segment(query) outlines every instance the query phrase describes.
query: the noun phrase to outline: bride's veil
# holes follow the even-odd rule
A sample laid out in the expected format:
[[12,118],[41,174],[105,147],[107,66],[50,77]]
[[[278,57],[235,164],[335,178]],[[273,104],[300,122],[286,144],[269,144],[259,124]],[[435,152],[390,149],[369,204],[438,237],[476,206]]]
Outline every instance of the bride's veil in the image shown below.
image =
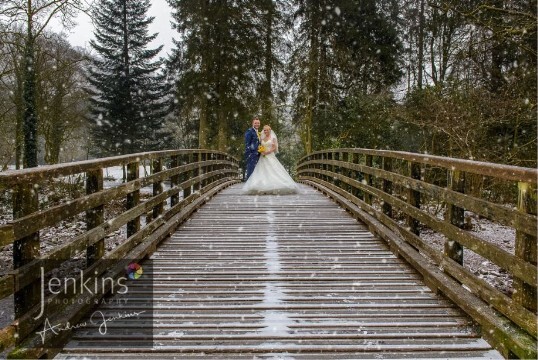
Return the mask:
[[[276,145],[275,154],[279,152],[278,147],[278,139],[274,131],[271,128],[271,137],[274,141],[275,147]],[[264,140],[265,138],[265,133],[262,131],[261,137],[260,135],[261,140]]]

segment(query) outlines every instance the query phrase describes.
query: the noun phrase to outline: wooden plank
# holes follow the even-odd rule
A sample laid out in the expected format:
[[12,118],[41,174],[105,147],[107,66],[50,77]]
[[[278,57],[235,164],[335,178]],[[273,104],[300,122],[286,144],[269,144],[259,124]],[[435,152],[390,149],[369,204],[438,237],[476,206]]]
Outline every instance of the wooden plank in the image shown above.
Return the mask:
[[[488,351],[492,357],[501,357],[477,333],[469,319],[449,302],[428,290],[419,277],[410,276],[413,270],[389,251],[385,244],[366,232],[364,227],[324,197],[308,188],[303,195],[271,196],[242,196],[239,185],[222,192],[202,207],[169,238],[159,248],[143,266],[150,278],[137,281],[129,297],[132,302],[122,305],[122,309],[153,309],[154,338],[161,345],[156,348],[136,345],[147,337],[127,334],[138,322],[127,320],[111,325],[106,335],[98,335],[95,328],[77,330],[60,357],[85,353],[102,354],[112,358],[129,352],[165,357],[167,353],[188,352],[189,357],[223,354],[225,358],[235,358],[245,353],[261,357],[298,356],[306,352],[324,358],[347,352],[354,358],[367,354],[372,357],[408,351],[411,357],[425,356],[443,352],[444,358],[450,358],[450,351]],[[334,261],[310,261],[304,258],[307,253],[317,256],[333,253]],[[113,313],[119,311],[115,303],[99,307],[102,311]],[[300,237],[288,236],[290,226],[301,227]],[[335,216],[346,221],[330,227]],[[207,227],[220,216],[225,217],[220,223]],[[402,278],[392,282],[391,276]]]
[[536,358],[537,352],[535,339],[505,318],[499,315],[486,304],[469,292],[461,290],[461,285],[427,262],[423,258],[415,249],[405,242],[396,234],[373,217],[345,198],[342,190],[335,188],[330,183],[318,184],[318,178],[308,182],[336,200],[340,205],[344,206],[374,228],[376,233],[388,242],[395,251],[402,256],[432,284],[439,289],[447,296],[454,301],[466,312],[482,325],[484,337],[492,341],[496,348],[507,357],[512,353],[521,358]]

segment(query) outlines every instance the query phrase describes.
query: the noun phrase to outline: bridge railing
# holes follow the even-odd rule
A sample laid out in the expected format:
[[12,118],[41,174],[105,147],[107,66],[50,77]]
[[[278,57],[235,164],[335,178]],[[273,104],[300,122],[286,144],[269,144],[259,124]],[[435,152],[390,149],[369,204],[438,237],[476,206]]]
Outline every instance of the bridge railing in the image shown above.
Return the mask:
[[[207,150],[171,150],[134,154],[6,172],[0,173],[0,190],[4,196],[13,198],[13,220],[0,226],[0,246],[13,246],[13,269],[0,275],[0,300],[13,295],[14,309],[14,320],[0,331],[0,351],[16,346],[10,355],[25,358],[51,357],[50,349],[60,348],[69,335],[69,330],[52,339],[52,330],[47,334],[51,339],[38,339],[35,329],[43,327],[42,305],[40,287],[43,273],[45,278],[75,256],[85,253],[85,264],[81,273],[76,279],[76,287],[86,285],[81,283],[84,276],[94,278],[106,272],[110,276],[118,276],[126,271],[121,259],[138,260],[150,255],[161,240],[173,232],[175,228],[208,199],[223,188],[239,181],[240,177],[238,160],[225,153]],[[51,323],[73,324],[80,320],[106,291],[107,283],[95,285],[104,287],[92,295],[96,298],[83,301],[72,301],[67,294],[46,294],[44,305],[46,314],[55,314],[56,318],[48,319]],[[82,218],[84,229],[78,229],[78,233],[54,247],[45,254],[40,254],[40,233],[74,217]],[[54,204],[49,206],[49,194],[41,189],[63,180],[75,175],[83,179],[82,194],[55,199]],[[126,170],[126,182],[111,184],[104,180],[104,169],[119,166]],[[121,229],[126,230],[126,239],[113,249],[105,249],[105,238]],[[123,208],[113,214],[105,219],[106,206],[115,201]],[[150,163],[153,171],[140,177],[140,165]],[[150,194],[141,202],[141,191],[149,187]],[[50,340],[46,349],[42,344]],[[62,301],[49,301],[55,298]],[[88,288],[93,289],[91,282]]]
[[[536,358],[537,319],[536,314],[537,255],[536,248],[537,221],[536,212],[536,194],[537,170],[512,166],[404,152],[363,149],[332,149],[312,153],[302,158],[297,165],[298,180],[317,188],[330,196],[367,224],[372,231],[387,241],[394,252],[401,256],[422,273],[427,284],[433,289],[443,293],[481,324],[485,337],[507,357]],[[510,274],[513,279],[513,294],[509,295],[491,285],[464,266],[466,260],[464,255],[468,250]],[[516,239],[503,239],[508,242],[515,241],[513,252],[508,251],[480,236],[468,228],[469,213],[513,229]],[[423,228],[444,238],[444,248],[437,247],[420,235]],[[439,203],[444,207],[444,217],[430,209]],[[505,205],[512,195],[513,206]]]

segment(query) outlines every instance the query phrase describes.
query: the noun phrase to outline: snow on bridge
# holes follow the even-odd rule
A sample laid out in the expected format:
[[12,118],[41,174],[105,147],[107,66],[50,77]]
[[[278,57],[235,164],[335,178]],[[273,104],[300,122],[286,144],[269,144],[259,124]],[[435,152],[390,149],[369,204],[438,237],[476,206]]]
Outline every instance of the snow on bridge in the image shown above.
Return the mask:
[[502,358],[479,334],[471,319],[445,298],[432,292],[424,283],[420,275],[390,251],[385,242],[371,234],[366,227],[320,193],[304,186],[305,194],[281,196],[240,196],[240,184],[221,192],[200,209],[157,249],[151,258],[141,263],[145,273],[129,286],[129,292],[96,309],[112,317],[120,313],[138,313],[145,321],[136,316],[108,322],[106,334],[99,333],[100,323],[77,330],[58,358],[81,356],[110,358],[181,357],[191,358],[195,355],[224,358],[252,357],[299,358],[378,358],[462,358]]

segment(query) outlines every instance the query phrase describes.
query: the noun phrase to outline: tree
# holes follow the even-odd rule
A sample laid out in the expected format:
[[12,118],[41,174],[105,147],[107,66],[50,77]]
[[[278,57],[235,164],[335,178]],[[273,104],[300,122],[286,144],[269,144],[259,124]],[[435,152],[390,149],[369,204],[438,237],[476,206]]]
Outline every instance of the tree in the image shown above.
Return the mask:
[[88,80],[91,86],[87,89],[91,97],[90,119],[92,136],[97,147],[93,152],[106,155],[123,154],[158,149],[168,142],[169,138],[163,127],[170,106],[168,93],[170,88],[161,67],[162,60],[153,60],[161,50],[162,45],[155,49],[147,49],[148,45],[158,34],[148,35],[148,25],[155,19],[146,15],[150,4],[150,0],[101,0],[94,13],[95,29],[95,39],[90,42],[92,48],[97,52],[98,56],[91,59],[91,65],[88,69]]
[[36,107],[36,100],[37,92],[36,87],[35,48],[37,39],[41,36],[52,19],[59,16],[65,25],[69,25],[72,18],[83,6],[83,0],[4,0],[0,5],[0,13],[8,23],[11,28],[16,30],[18,26],[23,25],[25,29],[24,42],[24,64],[22,68],[23,78],[23,101],[24,163],[24,167],[34,167],[38,165],[37,156],[38,150],[37,131],[38,115]]
[[397,36],[396,27],[398,7],[394,1],[357,1],[353,0],[341,1],[330,0],[318,1],[300,0],[297,4],[296,17],[300,23],[296,36],[292,66],[293,80],[298,86],[295,100],[297,117],[301,127],[301,136],[307,153],[327,142],[326,140],[339,138],[346,129],[360,119],[355,119],[353,123],[345,122],[340,111],[342,104],[352,98],[384,92],[399,81],[401,75],[399,57],[401,50],[401,44]]
[[14,159],[16,169],[20,169],[22,165],[23,137],[23,124],[22,71],[22,66],[21,61],[24,41],[21,33],[15,32],[4,27],[2,27],[0,42],[2,70],[0,80],[1,92],[3,93],[1,115],[3,133],[5,137],[2,149],[3,167],[6,167]]
[[268,109],[267,101],[272,99],[273,50],[273,25],[277,18],[278,6],[269,1],[245,1],[241,2],[221,0],[215,1],[205,0],[169,1],[169,5],[173,8],[174,26],[181,38],[169,62],[169,70],[176,79],[176,99],[175,116],[196,134],[198,146],[204,148],[214,148],[239,154],[245,125],[259,108]]
[[[36,99],[36,112],[40,115],[37,124],[37,134],[40,146],[39,150],[46,164],[59,163],[62,148],[71,141],[73,132],[81,133],[83,127],[82,119],[86,109],[86,96],[82,89],[84,82],[82,67],[82,62],[85,55],[79,51],[72,48],[61,35],[48,32],[37,40],[35,45]],[[23,122],[24,106],[23,99],[24,33],[9,32],[3,34],[3,40],[0,46],[0,50],[4,55],[0,61],[2,68],[6,70],[0,78],[0,90],[3,94],[0,109],[0,120],[5,137],[2,156],[5,160],[6,165],[14,162],[17,169],[21,167],[23,136]],[[69,159],[74,156],[65,154]]]
[[85,54],[72,48],[60,35],[52,34],[39,43],[40,49],[36,58],[36,67],[39,71],[37,106],[41,115],[38,128],[38,132],[44,143],[44,159],[46,164],[55,164],[59,162],[62,149],[78,130],[85,127],[85,119],[88,97],[82,88],[87,84],[84,78],[83,67]]

